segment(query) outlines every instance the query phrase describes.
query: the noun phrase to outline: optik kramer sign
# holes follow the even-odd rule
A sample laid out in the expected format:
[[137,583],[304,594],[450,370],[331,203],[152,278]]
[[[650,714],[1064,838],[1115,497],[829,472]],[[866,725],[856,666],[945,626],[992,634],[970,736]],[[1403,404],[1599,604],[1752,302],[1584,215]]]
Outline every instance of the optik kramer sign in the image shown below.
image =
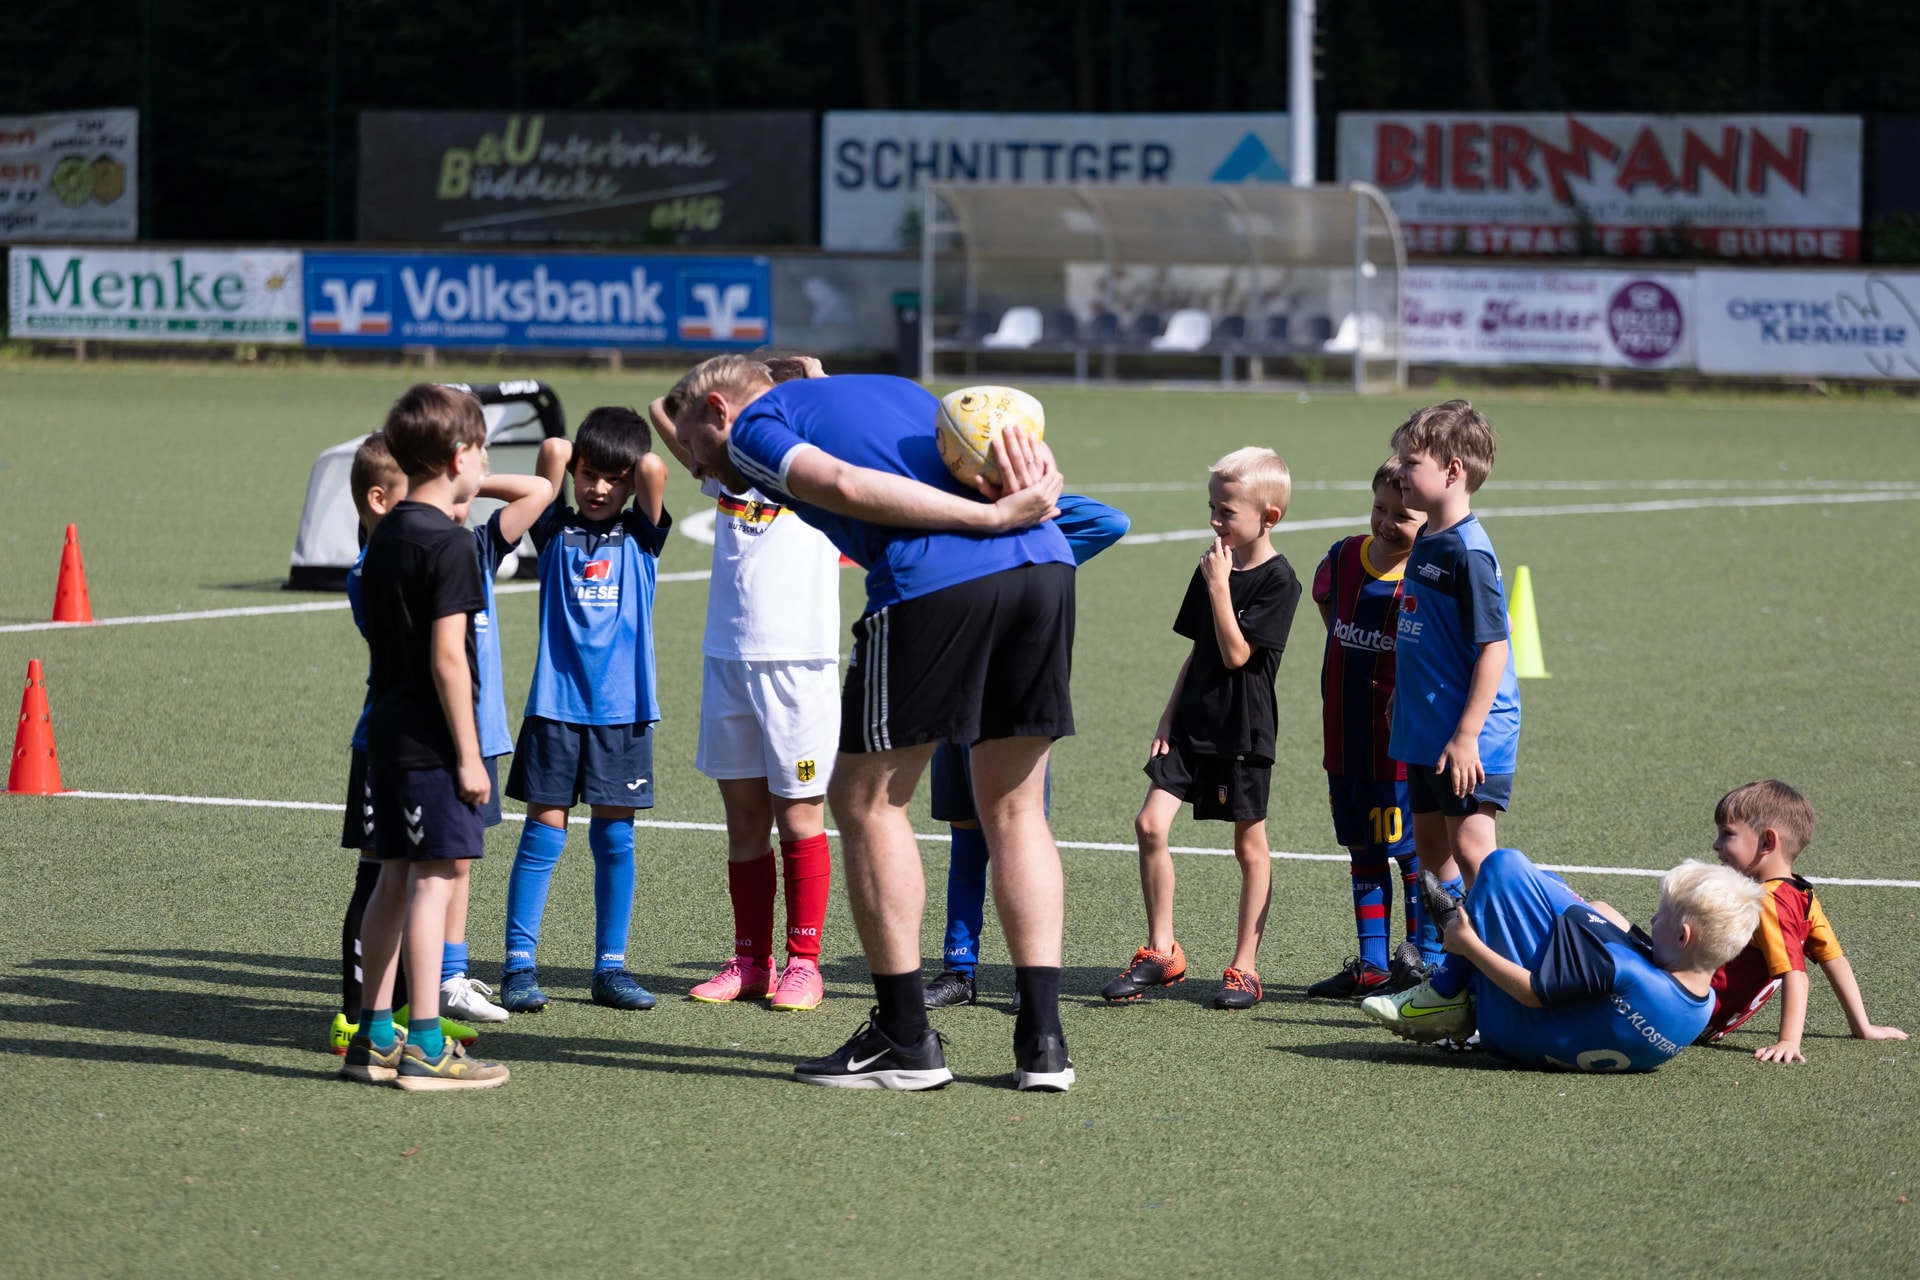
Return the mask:
[[1339,177],[1375,184],[1386,193],[1415,253],[1653,255],[1682,239],[1714,255],[1731,258],[1858,259],[1861,216],[1861,120],[1842,116],[1687,116],[1349,113],[1339,117]]

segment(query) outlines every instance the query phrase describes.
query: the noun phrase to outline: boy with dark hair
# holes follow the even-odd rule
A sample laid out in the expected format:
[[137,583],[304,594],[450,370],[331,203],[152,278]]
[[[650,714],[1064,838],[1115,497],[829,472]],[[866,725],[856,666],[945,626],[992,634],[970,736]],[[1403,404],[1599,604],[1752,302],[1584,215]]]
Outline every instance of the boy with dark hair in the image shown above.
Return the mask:
[[[1317,568],[1311,591],[1327,629],[1322,672],[1324,759],[1336,838],[1350,851],[1354,916],[1360,951],[1337,973],[1308,987],[1308,998],[1358,999],[1379,991],[1401,991],[1418,984],[1441,955],[1438,936],[1425,916],[1418,889],[1419,864],[1409,815],[1405,766],[1387,753],[1394,679],[1394,638],[1405,563],[1421,519],[1406,510],[1398,484],[1399,459],[1390,457],[1373,475],[1370,533],[1337,540]],[[1398,861],[1405,902],[1406,939],[1388,956],[1393,889],[1390,859]]]
[[1722,864],[1761,884],[1765,891],[1760,922],[1747,946],[1713,975],[1715,1007],[1701,1042],[1718,1042],[1756,1014],[1778,989],[1784,991],[1778,1040],[1753,1052],[1760,1061],[1805,1062],[1801,1047],[1809,990],[1806,961],[1819,963],[1844,1011],[1852,1037],[1866,1040],[1907,1039],[1903,1030],[1870,1022],[1854,975],[1811,885],[1793,871],[1799,855],[1811,841],[1815,823],[1813,808],[1801,792],[1778,780],[1759,780],[1731,790],[1717,804],[1715,852]]
[[[1496,845],[1495,818],[1510,802],[1522,718],[1501,571],[1490,541],[1471,509],[1472,496],[1490,475],[1498,443],[1489,421],[1465,399],[1419,409],[1394,431],[1390,445],[1400,461],[1399,480],[1406,508],[1426,517],[1406,562],[1395,636],[1396,683],[1388,754],[1405,765],[1416,852],[1422,866],[1455,894],[1471,883],[1471,871]],[[1406,1006],[1411,1017],[1465,1008],[1470,968],[1450,957],[1419,986],[1388,997]]]
[[[407,475],[410,493],[373,530],[363,562],[362,591],[372,668],[368,745],[375,852],[384,864],[361,924],[366,1001],[341,1072],[347,1078],[423,1091],[491,1088],[507,1082],[506,1067],[473,1059],[443,1036],[438,1015],[439,975],[458,862],[483,856],[481,807],[492,797],[474,712],[478,665],[472,617],[487,604],[472,540],[452,518],[453,509],[475,497],[485,473],[485,424],[478,403],[464,391],[421,383],[399,398],[383,429],[393,459]],[[402,1037],[393,1025],[392,993],[404,935],[413,1014]]]
[[1265,823],[1277,731],[1275,681],[1301,591],[1291,565],[1271,544],[1271,531],[1285,516],[1292,484],[1286,462],[1269,448],[1247,447],[1224,456],[1210,468],[1209,511],[1215,537],[1195,569],[1173,627],[1192,642],[1155,733],[1145,769],[1151,785],[1135,823],[1148,928],[1146,943],[1101,993],[1109,1001],[1137,1001],[1148,989],[1184,981],[1187,960],[1173,933],[1174,864],[1168,847],[1169,826],[1182,803],[1192,802],[1196,820],[1231,820],[1242,885],[1234,955],[1212,1004],[1219,1009],[1249,1009],[1264,997],[1255,965],[1269,907],[1271,866]]
[[[502,1003],[511,1012],[541,1011],[549,1001],[537,982],[536,947],[552,874],[566,843],[568,814],[575,803],[590,804],[589,845],[594,859],[595,945],[591,997],[596,1004],[623,1010],[651,1009],[657,1001],[625,968],[634,893],[633,811],[654,805],[651,725],[659,719],[651,625],[657,566],[672,521],[664,507],[667,466],[651,449],[648,422],[631,408],[602,407],[585,416],[574,443],[550,438],[541,447],[536,471],[552,485],[556,497],[530,531],[540,556],[540,648],[506,794],[527,804],[527,818],[509,882]],[[559,496],[566,476],[572,477],[577,512]]]

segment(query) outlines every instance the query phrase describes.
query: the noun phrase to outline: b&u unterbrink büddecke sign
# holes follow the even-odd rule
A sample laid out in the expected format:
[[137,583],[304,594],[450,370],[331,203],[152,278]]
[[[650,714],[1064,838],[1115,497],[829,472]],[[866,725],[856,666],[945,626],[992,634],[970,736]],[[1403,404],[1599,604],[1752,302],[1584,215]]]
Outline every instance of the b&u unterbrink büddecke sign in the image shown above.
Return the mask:
[[1860,256],[1862,123],[1859,117],[1791,115],[1661,116],[1593,114],[1342,113],[1337,124],[1339,179],[1371,182],[1385,193],[1401,222],[1410,252],[1527,256],[1557,254],[1656,256],[1668,250],[1676,236],[1717,257],[1854,261]]

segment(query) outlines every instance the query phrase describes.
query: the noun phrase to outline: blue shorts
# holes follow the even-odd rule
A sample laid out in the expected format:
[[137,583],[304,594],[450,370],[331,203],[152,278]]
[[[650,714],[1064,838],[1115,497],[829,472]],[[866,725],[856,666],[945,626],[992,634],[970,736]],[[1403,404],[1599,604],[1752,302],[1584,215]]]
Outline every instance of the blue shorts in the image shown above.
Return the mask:
[[529,715],[523,722],[506,788],[507,796],[528,804],[567,807],[582,804],[639,809],[654,807],[652,724],[599,726],[567,723]]
[[[930,816],[935,821],[949,823],[969,822],[977,823],[978,818],[973,795],[970,765],[970,749],[968,745],[943,742],[937,745],[931,764],[930,779]],[[1050,817],[1050,792],[1051,774],[1050,760],[1045,781],[1044,806]]]
[[480,807],[462,801],[456,791],[454,772],[446,769],[385,770],[370,769],[374,855],[381,860],[405,858],[415,862],[476,859],[483,856],[485,830]]
[[[1487,945],[1501,956],[1532,970],[1559,917],[1568,907],[1584,902],[1557,874],[1542,870],[1516,849],[1496,849],[1483,860],[1464,904],[1468,919]],[[1566,1018],[1555,1011],[1523,1005],[1475,969],[1470,983],[1483,1045],[1497,1054],[1506,1046],[1531,1043],[1540,1038],[1540,1030]]]
[[[341,847],[347,849],[367,851],[375,848],[371,778],[365,751],[355,748],[351,753],[349,784]],[[496,757],[488,757],[483,760],[491,786],[487,802],[479,807],[483,826],[490,829],[503,821]]]
[[1336,841],[1350,850],[1360,850],[1383,858],[1409,856],[1414,852],[1407,784],[1404,780],[1355,779],[1329,773],[1328,784]]
[[1465,817],[1476,813],[1481,803],[1491,804],[1504,813],[1509,807],[1514,774],[1488,774],[1482,784],[1465,797],[1456,796],[1449,779],[1432,768],[1408,762],[1405,766],[1408,777],[1406,783],[1411,812],[1415,814],[1439,812],[1449,817]]

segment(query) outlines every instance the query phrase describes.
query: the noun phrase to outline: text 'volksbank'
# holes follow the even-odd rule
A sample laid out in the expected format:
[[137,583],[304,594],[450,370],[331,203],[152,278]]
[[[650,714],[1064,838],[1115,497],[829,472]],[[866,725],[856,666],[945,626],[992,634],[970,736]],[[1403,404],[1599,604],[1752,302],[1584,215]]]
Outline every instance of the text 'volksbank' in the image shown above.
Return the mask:
[[501,278],[492,265],[470,265],[464,275],[444,275],[438,266],[421,273],[404,266],[398,274],[409,311],[415,320],[526,322],[560,322],[618,324],[664,324],[667,317],[658,299],[663,283],[649,281],[645,267],[634,267],[628,280],[570,281],[552,278],[544,266],[535,266],[531,277]]

